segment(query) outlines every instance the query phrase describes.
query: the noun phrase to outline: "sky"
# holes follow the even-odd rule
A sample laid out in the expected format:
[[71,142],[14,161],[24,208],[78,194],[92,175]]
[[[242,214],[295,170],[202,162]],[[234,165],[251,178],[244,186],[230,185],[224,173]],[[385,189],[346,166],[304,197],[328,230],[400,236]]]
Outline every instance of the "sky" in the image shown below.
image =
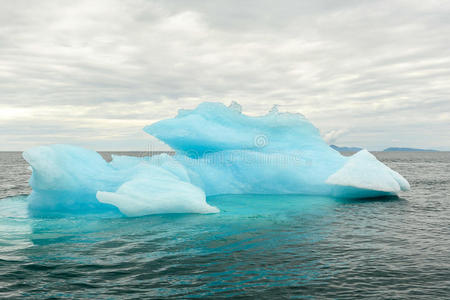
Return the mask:
[[24,150],[33,146],[57,143],[72,144],[98,150],[166,150],[167,146],[142,131],[144,126],[165,118],[174,117],[180,108],[192,108],[204,101],[239,102],[248,115],[264,115],[275,103],[281,111],[300,112],[319,128],[326,142],[343,146],[358,146],[373,150],[380,150],[390,146],[428,148],[450,151],[450,1],[297,1],[168,1],[16,1],[0,1],[0,151]]

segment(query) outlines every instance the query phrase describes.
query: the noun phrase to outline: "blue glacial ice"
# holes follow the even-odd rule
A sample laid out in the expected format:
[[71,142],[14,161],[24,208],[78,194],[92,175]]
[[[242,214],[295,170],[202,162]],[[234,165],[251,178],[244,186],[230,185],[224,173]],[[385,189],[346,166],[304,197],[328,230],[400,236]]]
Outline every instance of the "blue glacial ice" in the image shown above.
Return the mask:
[[282,113],[273,108],[267,115],[253,117],[243,114],[239,105],[234,103],[228,107],[220,103],[206,102],[191,110],[180,110],[176,118],[163,120],[145,127],[145,131],[166,143],[177,152],[173,157],[166,154],[143,158],[116,156],[108,163],[97,152],[66,145],[41,146],[25,151],[23,155],[34,170],[30,182],[33,190],[29,198],[29,208],[32,213],[63,212],[78,212],[116,210],[127,216],[136,216],[166,213],[212,213],[219,211],[205,201],[207,196],[226,194],[294,194],[317,195],[350,198],[364,198],[393,195],[410,189],[408,182],[399,174],[383,164],[367,151],[363,150],[350,157],[345,157],[327,145],[316,128],[302,114]]
[[112,210],[116,208],[126,216],[138,216],[150,214],[175,213],[218,213],[218,209],[207,204],[205,194],[201,189],[190,183],[185,168],[171,157],[165,154],[145,160],[134,157],[128,157],[114,156],[111,162],[107,163],[97,152],[81,148],[65,145],[53,145],[36,147],[24,152],[23,156],[31,166],[33,171],[30,184],[33,189],[29,199],[29,210],[36,215],[66,211],[81,213]]

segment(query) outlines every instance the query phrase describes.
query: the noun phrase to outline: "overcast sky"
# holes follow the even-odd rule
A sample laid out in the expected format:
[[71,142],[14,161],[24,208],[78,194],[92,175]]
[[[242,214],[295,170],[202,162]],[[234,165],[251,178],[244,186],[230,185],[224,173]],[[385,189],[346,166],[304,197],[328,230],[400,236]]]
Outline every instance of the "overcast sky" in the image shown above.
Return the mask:
[[328,142],[348,146],[359,146],[374,150],[392,146],[422,147],[450,150],[450,1],[222,1],[15,1],[0,2],[0,150],[23,150],[35,145],[54,143],[70,143],[98,150],[127,150],[164,149],[163,145],[142,131],[143,126],[164,118],[174,117],[178,108],[192,108],[203,101],[240,102],[244,112],[253,115],[264,114],[276,103],[282,111],[301,112],[318,127]]

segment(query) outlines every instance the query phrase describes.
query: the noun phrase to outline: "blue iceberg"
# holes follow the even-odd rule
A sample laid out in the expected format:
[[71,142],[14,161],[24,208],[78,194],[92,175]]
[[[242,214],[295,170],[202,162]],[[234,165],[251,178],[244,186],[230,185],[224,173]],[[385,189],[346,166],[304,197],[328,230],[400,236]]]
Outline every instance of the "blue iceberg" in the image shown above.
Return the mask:
[[206,196],[226,194],[293,194],[318,195],[348,198],[363,198],[394,195],[401,191],[409,190],[409,184],[402,176],[380,162],[366,150],[362,150],[350,157],[346,157],[328,146],[321,137],[318,130],[302,114],[282,113],[275,108],[263,116],[253,117],[242,114],[240,104],[234,103],[228,107],[220,103],[206,102],[191,110],[180,110],[175,118],[160,121],[145,127],[145,131],[166,143],[177,152],[174,156],[163,154],[144,158],[116,156],[108,163],[97,152],[66,145],[39,146],[26,151],[22,154],[33,170],[30,184],[33,190],[29,198],[29,208],[32,213],[105,211],[116,210],[127,216],[169,213],[214,213],[220,211],[206,202]]
[[175,213],[218,213],[218,209],[207,204],[205,193],[199,188],[191,183],[184,167],[168,155],[164,154],[144,160],[136,157],[114,156],[111,162],[107,163],[97,152],[67,145],[38,146],[24,152],[23,156],[31,166],[33,171],[30,183],[33,190],[29,197],[29,208],[31,212],[38,215],[57,212],[69,212],[81,213],[114,210],[116,208],[128,216],[138,216],[150,214]]

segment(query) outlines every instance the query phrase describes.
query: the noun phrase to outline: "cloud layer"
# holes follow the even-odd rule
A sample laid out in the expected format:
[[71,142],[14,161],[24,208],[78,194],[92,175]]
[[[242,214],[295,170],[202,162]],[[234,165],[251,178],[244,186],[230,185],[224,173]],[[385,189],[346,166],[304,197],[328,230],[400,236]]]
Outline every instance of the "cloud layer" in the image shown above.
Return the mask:
[[275,103],[283,110],[304,113],[334,144],[379,149],[390,146],[426,147],[450,150],[450,3],[442,1],[211,1],[10,1],[0,3],[0,141],[0,150],[21,150],[34,145],[52,143],[71,143],[99,150],[141,150],[165,147],[141,131],[142,127],[159,119],[174,116],[177,108],[191,108],[203,101],[240,102],[245,112],[253,115],[265,113]]

